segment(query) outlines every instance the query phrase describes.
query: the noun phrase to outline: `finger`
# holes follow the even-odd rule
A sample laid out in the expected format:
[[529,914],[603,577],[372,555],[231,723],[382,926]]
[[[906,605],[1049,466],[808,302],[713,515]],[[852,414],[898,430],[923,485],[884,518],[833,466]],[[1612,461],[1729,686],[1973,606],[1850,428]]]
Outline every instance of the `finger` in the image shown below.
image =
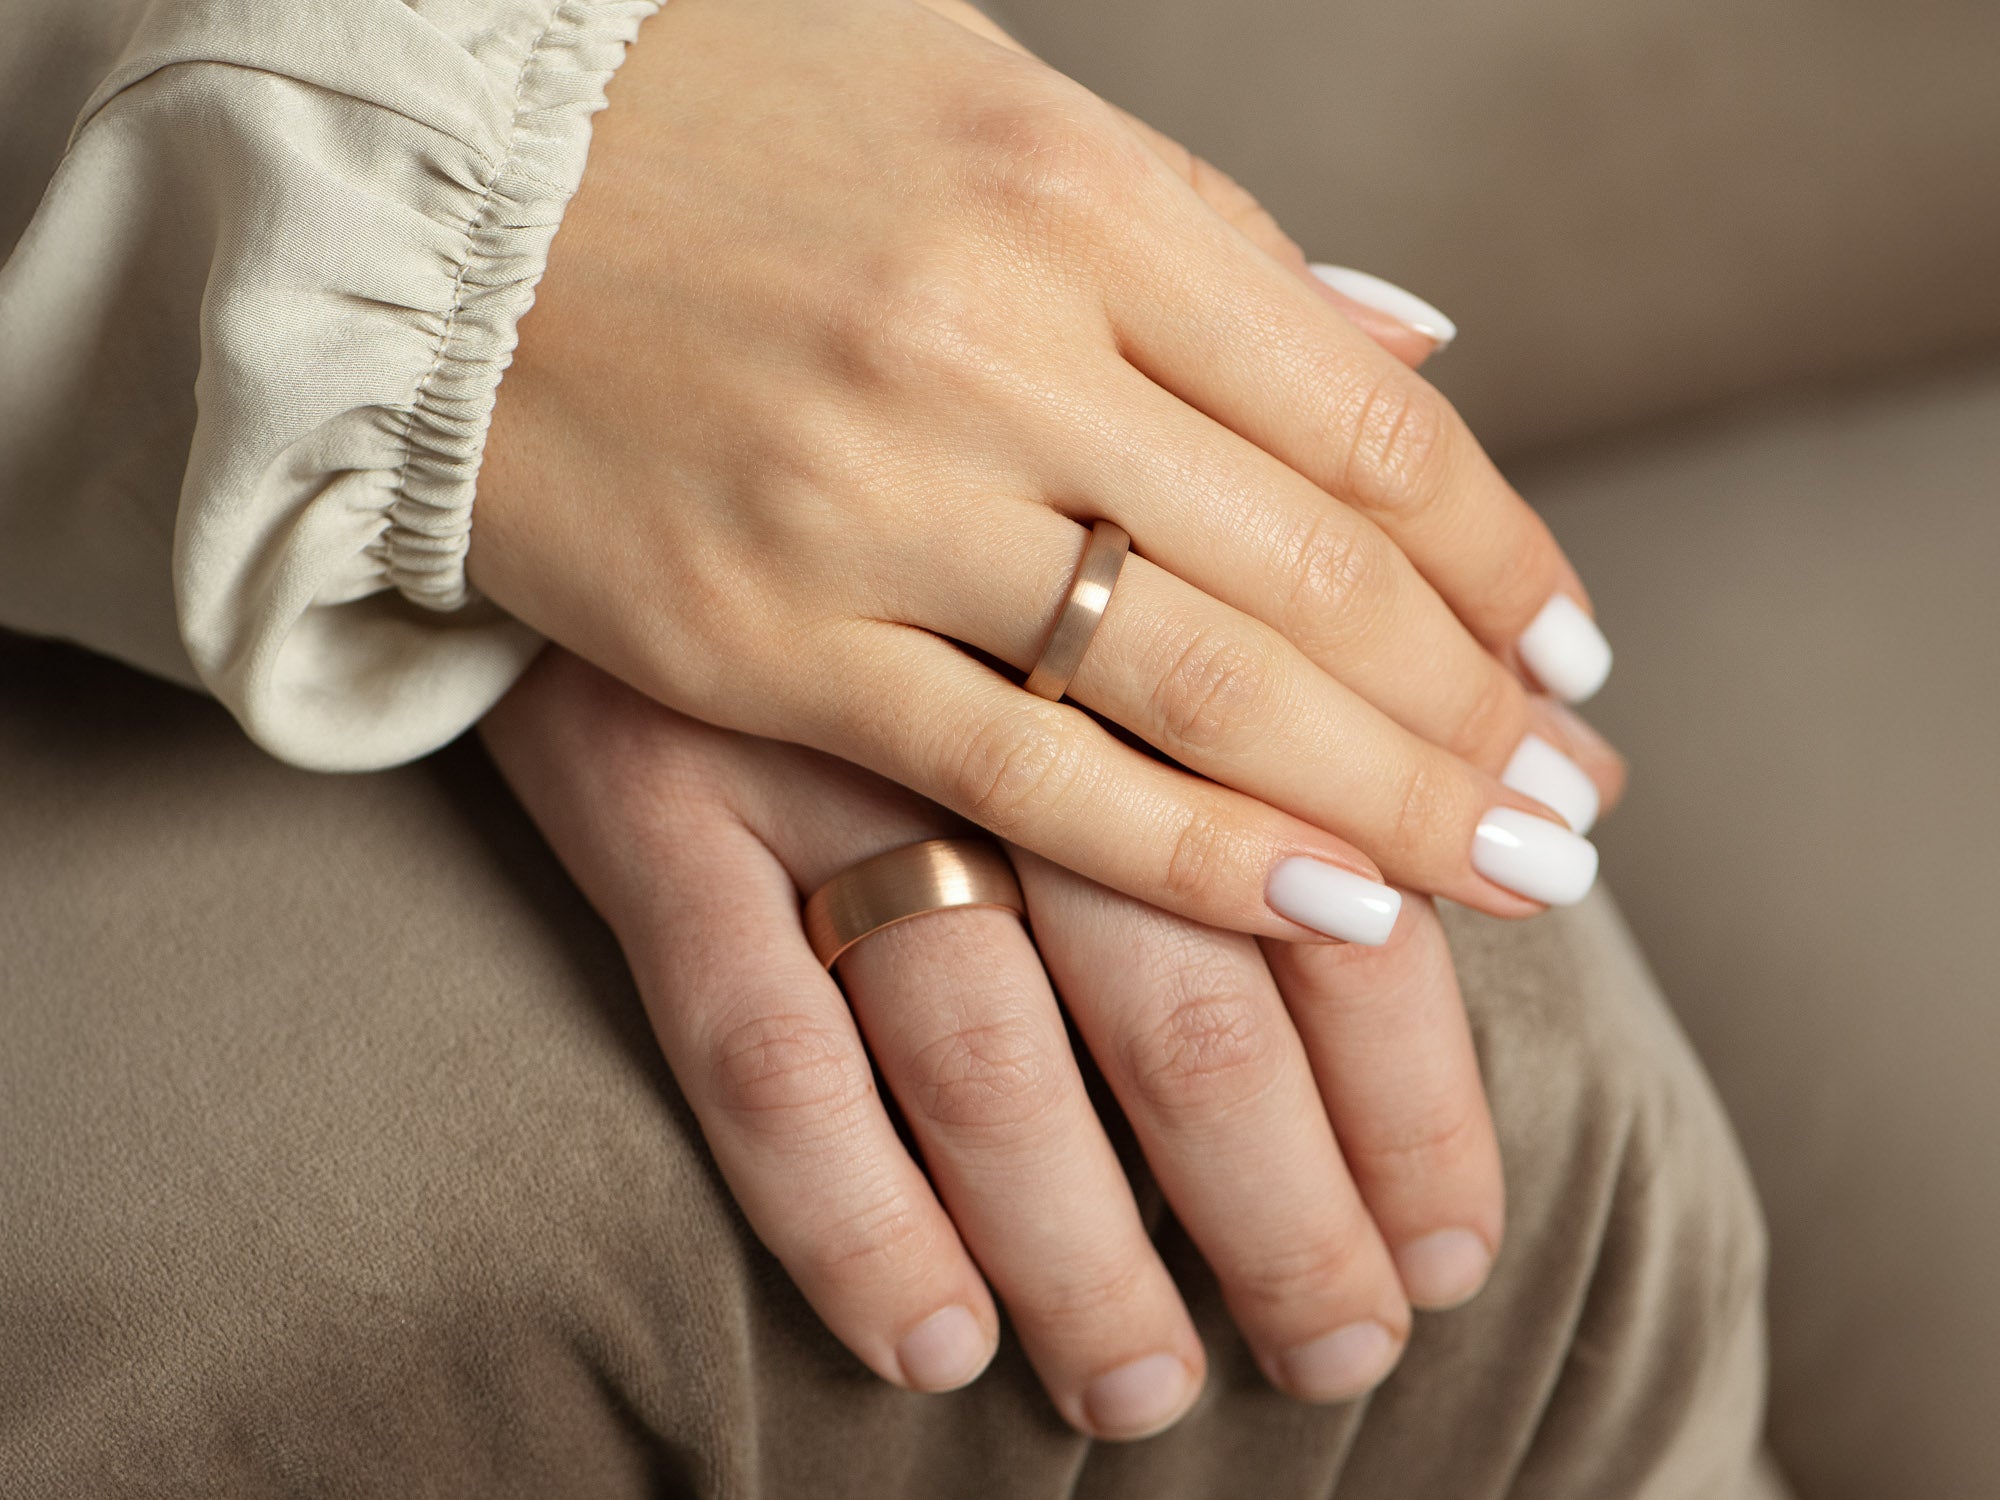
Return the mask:
[[[1179,1417],[1198,1394],[1206,1362],[1194,1325],[1141,1220],[1129,1183],[1089,1100],[1047,974],[1020,918],[1004,911],[967,909],[938,912],[876,932],[844,953],[838,968],[853,1014],[919,1145],[926,1167],[962,1238],[1008,1309],[1009,1318],[1057,1407],[1078,1428],[1101,1438],[1132,1438],[1159,1430]],[[943,811],[808,752],[752,741],[763,771],[745,789],[744,816],[808,891],[860,860],[915,840],[959,832]]]
[[1558,810],[1578,834],[1587,834],[1597,819],[1617,805],[1627,785],[1627,761],[1594,728],[1558,701],[1538,695],[1531,700],[1531,733],[1553,745],[1567,762],[1583,771],[1589,788],[1579,788],[1561,767],[1553,772],[1554,780],[1567,785],[1574,805],[1566,807],[1556,800],[1554,785],[1536,786],[1522,776],[1519,766],[1511,765],[1503,778],[1511,786]]
[[1303,1400],[1349,1400],[1378,1382],[1396,1361],[1408,1335],[1409,1313],[1394,1265],[1347,1172],[1303,1049],[1255,942],[1184,921],[1089,882],[1025,852],[1018,863],[1042,955],[1179,1220],[1214,1270],[1234,1318],[1274,1384]]
[[[1279,634],[1136,555],[1127,561],[1069,693],[1075,700],[1123,726],[1186,767],[1339,836],[1369,854],[1392,881],[1509,917],[1581,899],[1596,876],[1596,852],[1526,795],[1396,724],[1306,659]],[[1037,505],[997,510],[987,530],[968,536],[970,558],[1007,558],[1010,565],[934,576],[922,623],[1025,668],[1039,652],[1083,545],[1083,529]]]
[[1365,273],[1337,267],[1309,265],[1306,255],[1257,199],[1229,175],[1137,117],[1114,107],[1116,116],[1223,221],[1282,267],[1308,284],[1354,326],[1404,364],[1415,369],[1452,342],[1457,332],[1454,323],[1437,309],[1397,287]]
[[1064,453],[1050,477],[1052,494],[1089,496],[1091,505],[1126,528],[1152,562],[1212,597],[1273,627],[1309,660],[1405,728],[1491,774],[1501,771],[1530,727],[1529,695],[1518,679],[1475,638],[1381,528],[1269,455],[1143,378],[1117,370],[1094,392],[1097,403],[1113,415],[1108,431],[1145,435],[1143,440],[1110,440]]
[[1145,542],[1148,558],[1215,598],[1270,625],[1320,667],[1405,728],[1563,814],[1580,834],[1622,791],[1625,766],[1614,750],[1553,700],[1533,695],[1468,630],[1381,529],[1265,453],[1142,378],[1120,369],[1093,391],[1098,406],[1117,415],[1106,430],[1149,434],[1145,442],[1108,440],[1067,450],[1051,470],[1054,493],[1092,496],[1092,504]]
[[[1610,668],[1610,650],[1590,618],[1581,583],[1542,522],[1505,482],[1444,397],[1327,308],[1295,277],[1197,213],[1185,199],[1178,210],[1163,202],[1156,235],[1137,234],[1107,292],[1126,355],[1149,377],[1378,522],[1487,647],[1569,702],[1591,695]],[[1206,254],[1188,253],[1190,234],[1206,241]]]
[[[1457,339],[1457,324],[1439,308],[1392,282],[1358,269],[1321,263],[1308,266],[1315,287],[1352,323],[1406,366],[1420,368],[1431,354],[1442,352]],[[1403,331],[1403,338],[1391,341],[1377,330],[1384,325]],[[1411,359],[1406,351],[1413,345],[1421,350],[1421,357]]]
[[1018,919],[1004,912],[944,912],[879,932],[844,955],[840,968],[855,1014],[919,1144],[933,1181],[1060,1411],[1078,1429],[1101,1437],[1132,1438],[1158,1431],[1180,1417],[1197,1395],[1206,1365],[1199,1337],[1140,1216],[1131,1188],[1089,1099],[1047,977]]
[[1312,954],[1299,945],[1265,943],[1265,955],[1306,1050],[1344,1156],[1374,1221],[1393,1252],[1406,1294],[1419,1307],[1447,1307],[1466,1301],[1483,1285],[1500,1246],[1504,1222],[1504,1193],[1499,1153],[1449,949],[1430,901],[1411,896],[1394,940],[1380,948]]
[[[1124,743],[1084,714],[1034,697],[949,642],[913,627],[870,620],[823,633],[799,662],[803,732],[816,746],[902,784],[988,829],[1094,880],[1213,927],[1296,940],[1383,941],[1400,902],[1370,861],[1343,840],[1267,804],[1169,766]],[[921,717],[902,706],[924,705]]]
[[633,818],[618,831],[646,866],[640,898],[607,903],[663,1052],[745,1217],[835,1335],[881,1378],[920,1390],[945,1390],[973,1380],[997,1348],[998,1317],[990,1294],[945,1210],[896,1133],[875,1089],[870,1063],[846,1002],[802,937],[796,888],[768,849],[708,792],[675,798],[651,780],[621,801]]

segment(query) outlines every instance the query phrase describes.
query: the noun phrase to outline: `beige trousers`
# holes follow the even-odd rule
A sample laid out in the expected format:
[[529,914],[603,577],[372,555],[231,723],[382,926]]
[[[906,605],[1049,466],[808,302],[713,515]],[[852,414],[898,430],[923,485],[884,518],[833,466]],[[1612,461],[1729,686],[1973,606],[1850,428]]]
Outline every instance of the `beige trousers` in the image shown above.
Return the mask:
[[471,744],[395,773],[341,780],[270,763],[210,704],[66,648],[0,641],[0,1494],[15,1496],[908,1497],[912,1499],[1445,1497],[1776,1497],[1785,1491],[1761,1459],[1764,1233],[1730,1129],[1608,898],[1522,926],[1461,917],[1451,927],[1502,1136],[1510,1187],[1508,1241],[1491,1288],[1464,1310],[1421,1317],[1405,1364],[1365,1403],[1312,1409],[1271,1391],[1233,1330],[1209,1274],[1123,1137],[1157,1239],[1211,1350],[1211,1377],[1195,1412],[1167,1434],[1134,1445],[1096,1444],[1061,1424],[1010,1335],[982,1380],[948,1397],[915,1396],[880,1383],[828,1335],[738,1214],[651,1040],[617,950]]

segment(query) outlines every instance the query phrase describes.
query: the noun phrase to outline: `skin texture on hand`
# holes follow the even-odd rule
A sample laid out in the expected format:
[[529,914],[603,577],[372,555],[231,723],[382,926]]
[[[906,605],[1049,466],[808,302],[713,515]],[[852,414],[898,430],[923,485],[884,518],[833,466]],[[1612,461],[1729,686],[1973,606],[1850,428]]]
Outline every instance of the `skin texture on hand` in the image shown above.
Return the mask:
[[[997,1291],[1064,1418],[1097,1436],[1135,1437],[1174,1420],[1198,1394],[1205,1358],[1080,1086],[1052,983],[1104,1073],[1170,1201],[1211,1262],[1269,1379],[1304,1400],[1345,1399],[1379,1380],[1401,1353],[1413,1306],[1446,1306],[1475,1292],[1500,1244],[1501,1190],[1493,1137],[1443,937],[1428,900],[1408,892],[1392,940],[1378,949],[1252,941],[1154,909],[1016,848],[1035,940],[996,912],[942,913],[875,935],[841,961],[845,998],[804,949],[798,897],[859,858],[962,826],[946,810],[813,752],[718,731],[656,706],[558,649],[523,680],[483,729],[497,761],[627,950],[663,1047],[746,1214],[837,1335],[882,1377],[925,1390],[963,1384],[991,1357]],[[1059,356],[1088,318],[1057,325],[1045,348],[1008,348],[1001,387],[1028,404],[993,403],[988,375],[899,341],[963,331],[923,299],[964,285],[912,276],[897,258],[942,253],[903,238],[907,209],[866,225],[872,174],[804,173],[856,201],[824,209],[820,256],[778,254],[750,200],[695,191],[675,205],[663,163],[647,157],[601,216],[575,215],[620,248],[576,254],[598,276],[544,302],[584,315],[548,366],[527,349],[507,393],[534,415],[498,432],[480,580],[525,613],[548,577],[506,572],[514,503],[550,502],[527,518],[535,547],[597,543],[609,519],[660,530],[574,601],[634,681],[723,723],[746,723],[745,688],[786,681],[737,674],[853,616],[855,580],[884,584],[840,537],[919,543],[917,567],[951,568],[973,488],[1015,474],[992,437],[1016,431],[1042,460],[1085,439],[1103,441],[1107,418]],[[1047,94],[1008,117],[1017,133],[1036,109],[1076,109],[1201,205],[1209,228],[1303,294],[1410,366],[1432,341],[1312,279],[1303,256],[1240,187],[1148,128],[1030,72]],[[1570,766],[1592,804],[1615,792],[1623,771],[1609,747],[1521,689],[1372,522],[1355,516],[1347,545],[1383,547],[1430,613],[1374,623],[1391,662],[1435,661],[1442,634],[1539,737],[1502,726],[1485,770]],[[1017,238],[948,220],[928,225],[993,272],[1042,265]],[[693,105],[794,126],[800,113],[722,76]],[[1381,687],[1363,701],[1420,737],[1452,717],[1449,687],[1429,707]],[[1327,517],[1335,502],[1296,473],[1252,461],[1256,479]],[[911,1124],[926,1170],[904,1153],[869,1078],[871,1052]],[[937,0],[929,8],[1034,66],[975,12]],[[569,495],[608,484],[645,504],[566,513]],[[686,398],[671,410],[616,374],[622,360]],[[697,607],[652,611],[648,568]],[[1167,421],[1131,441],[1228,434]],[[698,264],[719,246],[753,253],[748,269]],[[711,526],[683,528],[682,501],[716,506]],[[757,599],[809,604],[797,618],[740,607]],[[783,714],[753,726],[801,740],[815,737]],[[963,161],[931,139],[916,154],[929,167]],[[961,489],[956,510],[923,485],[942,474]],[[911,625],[876,594],[862,618]],[[950,200],[950,177],[917,196],[917,211]],[[888,714],[908,722],[927,700],[900,694]],[[1332,653],[1366,682],[1366,652]],[[852,14],[820,39],[836,58]],[[698,162],[711,142],[697,131],[679,140]],[[973,636],[1019,669],[1032,657]],[[979,82],[976,67],[944,84],[948,96]],[[901,329],[885,349],[867,320]],[[701,547],[695,569],[665,544]],[[850,696],[840,713],[885,717]],[[791,222],[793,252],[814,236]]]
[[[1486,876],[1474,854],[1495,808],[1550,821],[1549,840],[1576,843],[1543,804],[1500,782],[1528,731],[1565,745],[1522,683],[1517,644],[1553,598],[1583,598],[1561,554],[1434,392],[1336,310],[1268,220],[1199,165],[1033,60],[911,0],[679,0],[648,24],[620,75],[497,410],[472,543],[473,581],[500,604],[660,701],[714,723],[810,745],[871,768],[1092,879],[1211,925],[1271,937],[1311,937],[1268,899],[1272,872],[1296,858],[1517,916],[1540,904]],[[1094,517],[1119,521],[1135,548],[1071,695],[1169,757],[1148,757],[1075,708],[1035,700],[986,663],[1031,666]],[[1614,791],[1615,758],[1584,767]]]
[[[908,792],[815,752],[715,729],[658,706],[560,649],[550,649],[481,727],[495,760],[584,891],[620,937],[662,1048],[744,1213],[836,1335],[882,1378],[919,1389],[948,1389],[976,1377],[997,1343],[996,1293],[1064,1419],[1098,1437],[1138,1437],[1177,1420],[1198,1395],[1207,1359],[1080,1079],[1055,991],[1110,1086],[1173,1209],[1215,1269],[1237,1323],[1275,1386],[1305,1400],[1346,1400],[1385,1376],[1410,1336],[1410,1305],[1444,1306],[1474,1294],[1499,1248],[1503,1215],[1499,1157],[1441,928],[1420,897],[1387,947],[1266,944],[1157,911],[1016,850],[1034,940],[1011,913],[964,909],[910,920],[863,940],[840,961],[841,990],[813,958],[801,928],[800,896],[866,856],[966,827]],[[905,1151],[871,1079],[872,1055],[923,1153],[921,1166]]]
[[[1255,197],[1224,172],[1128,112],[1116,110],[1123,123],[1206,203],[1211,209],[1260,250],[1308,282],[1362,332],[1407,366],[1418,368],[1439,347],[1436,339],[1373,305],[1356,300],[1312,276],[1306,255]],[[925,7],[1025,57],[1031,54],[983,13],[962,0],[920,0]]]

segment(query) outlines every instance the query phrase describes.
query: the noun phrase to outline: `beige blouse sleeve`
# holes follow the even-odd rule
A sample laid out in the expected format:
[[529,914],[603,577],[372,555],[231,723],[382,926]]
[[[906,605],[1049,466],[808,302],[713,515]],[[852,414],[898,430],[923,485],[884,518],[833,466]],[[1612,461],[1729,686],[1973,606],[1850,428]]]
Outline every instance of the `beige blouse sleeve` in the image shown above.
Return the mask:
[[[274,755],[317,769],[366,769],[420,756],[464,731],[505,690],[540,645],[528,629],[470,595],[464,574],[475,478],[495,392],[563,210],[582,175],[591,117],[652,0],[0,0],[10,37],[26,37],[0,110],[0,137],[15,137],[15,117],[58,108],[75,123],[52,171],[0,178],[0,193],[33,194],[33,208],[0,200],[0,224],[20,231],[0,272],[0,626],[76,641],[215,693]],[[77,58],[98,60],[79,82]]]

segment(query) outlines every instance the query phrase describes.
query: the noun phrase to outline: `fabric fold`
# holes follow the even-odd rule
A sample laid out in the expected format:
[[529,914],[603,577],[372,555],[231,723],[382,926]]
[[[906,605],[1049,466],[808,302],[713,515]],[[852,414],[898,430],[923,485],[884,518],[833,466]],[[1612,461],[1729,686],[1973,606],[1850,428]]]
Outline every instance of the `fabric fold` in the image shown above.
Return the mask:
[[476,481],[495,396],[566,206],[582,178],[592,122],[611,76],[657,0],[303,0],[279,9],[239,0],[149,5],[89,101],[28,231],[0,271],[0,625],[76,640],[216,693],[273,754],[315,769],[367,769],[417,757],[457,736],[504,692],[541,645],[534,633],[475,596],[464,578]]

